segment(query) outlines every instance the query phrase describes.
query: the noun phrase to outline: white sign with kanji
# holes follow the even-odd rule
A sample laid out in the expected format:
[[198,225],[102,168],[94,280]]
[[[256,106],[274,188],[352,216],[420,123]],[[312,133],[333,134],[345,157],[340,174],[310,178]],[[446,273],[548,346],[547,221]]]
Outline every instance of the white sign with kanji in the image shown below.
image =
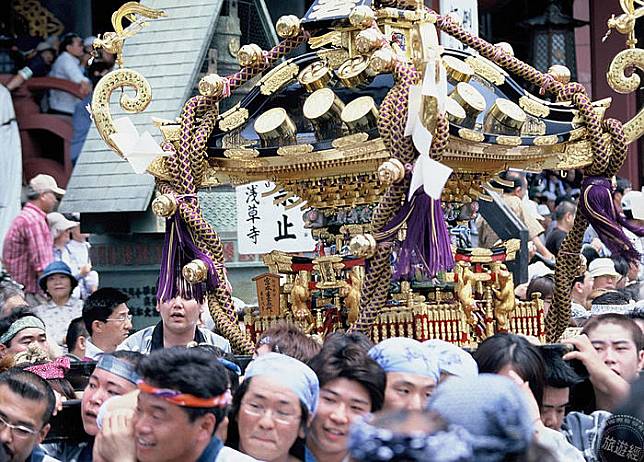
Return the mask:
[[304,252],[313,251],[315,247],[315,242],[309,229],[305,229],[303,220],[301,207],[297,206],[286,210],[287,205],[295,203],[299,198],[292,197],[283,202],[273,205],[274,199],[286,193],[276,193],[264,198],[263,193],[273,191],[275,187],[274,183],[266,181],[260,181],[236,187],[237,228],[238,254],[262,254],[277,250],[288,252]]
[[[477,0],[440,0],[440,14],[444,16],[452,12],[458,15],[462,23],[462,28],[476,36],[480,35],[479,34],[478,13]],[[445,48],[463,50],[469,48],[448,34],[441,32],[440,37],[440,44]]]

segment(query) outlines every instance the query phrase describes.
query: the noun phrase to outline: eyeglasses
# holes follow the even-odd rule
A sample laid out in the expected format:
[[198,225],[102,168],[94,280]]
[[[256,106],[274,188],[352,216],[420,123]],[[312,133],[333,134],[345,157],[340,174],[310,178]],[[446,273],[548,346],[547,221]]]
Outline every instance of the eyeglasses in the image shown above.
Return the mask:
[[104,320],[104,322],[108,322],[110,321],[115,322],[119,322],[132,321],[133,317],[131,314],[126,314],[128,315],[124,315],[117,318],[108,318]]
[[25,426],[19,425],[14,425],[8,422],[0,415],[0,431],[2,431],[8,427],[11,431],[14,437],[21,439],[26,439],[35,435],[39,432],[34,429]]
[[243,402],[241,405],[242,410],[247,414],[252,416],[259,417],[264,416],[267,412],[271,412],[271,418],[276,422],[281,424],[288,425],[300,419],[300,415],[296,413],[283,410],[277,410],[266,407],[262,404],[251,401],[249,402]]

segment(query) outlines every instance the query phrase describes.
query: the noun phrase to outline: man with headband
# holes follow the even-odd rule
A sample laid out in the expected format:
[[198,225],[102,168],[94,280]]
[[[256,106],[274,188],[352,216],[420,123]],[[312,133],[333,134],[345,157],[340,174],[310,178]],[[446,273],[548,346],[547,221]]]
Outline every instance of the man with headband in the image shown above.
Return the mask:
[[314,371],[304,363],[290,356],[270,352],[263,354],[251,362],[246,370],[245,380],[235,394],[231,413],[227,444],[250,456],[269,462],[284,462],[294,460],[293,451],[301,444],[318,407],[319,381]]
[[[223,365],[208,352],[197,348],[174,347],[153,352],[140,363],[138,370],[142,378],[138,383],[138,402],[131,421],[124,423],[114,422],[106,424],[124,428],[113,431],[121,435],[120,442],[117,437],[105,442],[101,438],[97,445],[99,458],[105,462],[196,462],[231,461],[250,462],[255,460],[233,451],[224,452],[222,442],[215,436],[215,432],[224,419],[231,399],[226,372]],[[128,435],[133,435],[133,447],[128,442]]]
[[90,441],[78,444],[68,443],[46,445],[46,449],[49,454],[63,462],[83,462],[92,460],[93,438],[98,434],[99,430],[97,419],[101,405],[110,397],[123,395],[136,389],[139,378],[135,368],[144,356],[139,353],[126,351],[121,351],[113,353],[101,355],[85,389],[81,401],[81,416],[84,430]]
[[368,355],[380,365],[386,373],[386,385],[384,409],[397,409],[420,410],[424,408],[428,399],[433,392],[439,380],[440,374],[437,360],[430,350],[419,342],[408,338],[391,338],[381,342],[369,350]]
[[13,355],[27,350],[31,347],[36,346],[46,352],[49,352],[49,346],[43,321],[31,312],[27,310],[20,309],[15,311],[8,316],[0,319],[0,358],[9,354]]

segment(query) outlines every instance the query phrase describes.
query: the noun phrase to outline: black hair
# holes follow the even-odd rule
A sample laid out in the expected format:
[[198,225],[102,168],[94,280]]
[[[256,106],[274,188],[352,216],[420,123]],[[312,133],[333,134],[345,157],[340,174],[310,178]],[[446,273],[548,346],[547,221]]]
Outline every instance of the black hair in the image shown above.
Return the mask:
[[224,364],[219,361],[219,358],[222,358],[233,363],[237,364],[235,356],[231,353],[227,352],[216,346],[209,344],[199,344],[198,346],[194,347],[205,351],[213,356],[219,362],[224,366],[228,376],[229,382],[228,384],[233,396],[239,387],[239,376],[235,371],[230,369]]
[[343,348],[352,345],[358,346],[367,352],[375,345],[370,338],[364,334],[359,332],[341,333],[343,332],[334,332],[326,337],[324,343],[324,347],[330,348],[331,345],[336,345],[335,348]]
[[270,349],[270,351],[287,355],[306,363],[312,359],[320,350],[321,346],[316,340],[305,334],[303,330],[295,324],[290,322],[280,322],[263,332],[257,343],[257,349],[266,344]]
[[564,218],[567,213],[575,214],[577,206],[569,200],[565,199],[556,206],[555,213],[555,220],[559,221]]
[[85,301],[83,306],[82,315],[87,330],[90,335],[93,335],[92,325],[95,320],[105,322],[112,314],[115,308],[119,305],[127,302],[130,297],[126,294],[119,290],[114,288],[107,287],[99,289],[90,295]]
[[[225,446],[238,450],[240,437],[238,422],[238,418],[243,398],[247,392],[253,377],[245,379],[234,394],[232,404],[228,414],[229,420],[227,436]],[[299,434],[289,451],[289,453],[303,460],[304,456],[305,439],[300,438]],[[300,420],[300,429],[304,431],[306,438],[306,433],[309,417],[309,412],[307,406],[300,400],[301,417]]]
[[113,64],[99,59],[94,59],[88,69],[88,75],[91,81],[93,86],[96,86],[99,80],[103,77],[103,73],[112,69]]
[[136,368],[138,368],[142,360],[146,358],[146,356],[139,352],[132,351],[126,350],[118,350],[108,354],[116,358],[127,362]]
[[66,51],[67,46],[68,46],[73,43],[73,42],[76,38],[81,39],[80,35],[74,32],[69,32],[62,36],[60,40],[59,51],[59,55]]
[[573,289],[575,284],[578,283],[582,284],[582,286],[585,280],[586,274],[587,273],[583,273],[583,274],[576,276],[572,281],[571,286],[571,290]]
[[534,396],[539,406],[542,406],[545,381],[545,362],[538,347],[532,344],[525,338],[514,334],[506,333],[500,333],[489,337],[481,343],[473,355],[478,365],[479,373],[497,373],[510,364],[513,370],[524,380],[528,382]]
[[[217,361],[212,361],[212,354],[197,348],[173,347],[165,349],[156,350],[142,360],[136,369],[145,381],[156,387],[171,389],[205,399],[211,398],[224,394],[228,388],[228,380],[226,371],[223,365]],[[213,414],[216,419],[214,431],[225,417],[225,410],[220,408],[183,408],[191,422],[207,414]]]
[[632,320],[644,320],[644,309],[642,308],[636,308],[626,314],[627,317]]
[[592,318],[587,322],[586,322],[582,330],[582,334],[588,334],[601,325],[606,324],[615,324],[630,332],[633,341],[638,352],[644,349],[644,335],[638,325],[631,319],[625,315],[614,313],[607,313]]
[[4,384],[14,393],[28,400],[41,402],[42,400],[46,404],[45,409],[41,417],[42,426],[46,425],[49,421],[55,408],[56,400],[54,393],[50,385],[44,379],[33,373],[16,368],[12,368],[0,374],[0,385]]
[[89,333],[85,325],[83,317],[77,317],[72,320],[69,325],[67,331],[65,339],[65,343],[69,351],[73,349],[77,342],[78,338],[82,337],[89,338]]
[[309,364],[318,377],[321,389],[326,384],[336,379],[341,378],[357,382],[367,390],[371,400],[371,413],[381,409],[384,402],[384,396],[386,381],[386,375],[384,370],[376,361],[369,357],[363,347],[356,344],[344,345],[339,341],[324,345],[320,353],[313,358]]
[[620,255],[611,255],[611,259],[613,262],[615,270],[618,273],[623,277],[627,276],[630,269],[629,263],[627,259]]
[[529,283],[526,292],[526,299],[529,300],[531,299],[533,293],[540,293],[542,299],[552,299],[554,295],[555,284],[554,279],[549,275],[544,276],[534,277]]
[[[20,319],[28,316],[32,316],[41,319],[31,311],[30,307],[25,306],[14,309],[10,314],[4,317],[0,318],[0,337],[6,333],[10,329],[11,325]],[[5,344],[8,348],[13,338],[13,337]]]
[[625,293],[619,290],[609,290],[594,298],[592,302],[593,305],[628,305],[630,302],[630,297]]
[[586,259],[586,263],[588,267],[592,261],[598,258],[599,258],[599,254],[595,248],[591,245],[590,244],[587,244],[583,245],[581,253]]
[[516,172],[506,171],[501,173],[499,177],[507,182],[511,182],[513,186],[509,186],[494,181],[495,185],[498,185],[502,189],[504,193],[510,193],[514,192],[518,188],[523,188],[524,184],[524,176]]
[[549,387],[558,388],[568,388],[582,382],[584,378],[579,376],[573,369],[567,361],[563,360],[560,352],[552,349],[544,348],[539,348],[545,364],[545,385]]

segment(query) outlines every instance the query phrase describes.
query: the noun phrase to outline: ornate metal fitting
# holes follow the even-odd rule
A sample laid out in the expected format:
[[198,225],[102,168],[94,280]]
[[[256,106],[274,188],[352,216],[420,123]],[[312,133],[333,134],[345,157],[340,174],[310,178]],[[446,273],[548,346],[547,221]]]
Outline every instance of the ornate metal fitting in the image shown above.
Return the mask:
[[297,129],[295,124],[283,108],[277,107],[269,110],[260,115],[255,121],[254,128],[260,138],[263,146],[269,146],[273,143],[280,145],[294,144],[296,141],[296,133]]
[[183,277],[191,284],[195,284],[200,283],[206,281],[208,274],[208,268],[206,264],[200,259],[195,259],[190,262],[183,267],[182,272]]
[[349,247],[351,253],[355,256],[359,258],[371,258],[375,253],[377,244],[373,235],[369,234],[360,234],[353,237],[350,242]]
[[256,44],[248,44],[241,47],[237,55],[238,62],[241,67],[257,66],[261,64],[262,60],[263,52],[260,46]]
[[369,28],[359,32],[355,40],[355,45],[358,52],[362,54],[367,54],[373,49],[377,47],[380,43],[380,36],[377,30],[373,28]]
[[369,62],[369,67],[373,72],[378,73],[382,73],[392,71],[396,62],[394,53],[389,49],[379,49],[373,53]]
[[474,71],[470,65],[466,63],[462,60],[456,57],[447,55],[442,57],[442,62],[445,67],[447,71],[448,76],[455,84],[459,82],[465,82],[467,83],[474,74]]
[[365,29],[371,26],[376,17],[375,13],[369,6],[363,5],[359,5],[352,9],[349,15],[349,21],[351,24],[353,26],[360,29]]
[[548,70],[548,74],[552,75],[554,78],[556,80],[564,85],[570,82],[571,78],[571,72],[566,66],[562,65],[552,65]]
[[383,163],[378,169],[378,177],[380,181],[384,184],[389,185],[393,183],[397,183],[403,179],[405,175],[405,167],[400,160],[395,158],[391,158]]
[[297,77],[300,84],[304,86],[304,88],[311,92],[320,89],[325,88],[332,78],[331,71],[324,61],[320,60],[311,64],[302,70]]
[[378,114],[379,114],[375,102],[371,96],[363,96],[353,100],[346,105],[342,111],[341,116],[342,121],[346,124],[352,133],[362,132],[366,132],[377,126]]
[[225,85],[225,78],[222,77],[216,74],[209,74],[204,77],[200,80],[198,85],[198,89],[201,95],[209,97],[218,97],[222,96],[224,91]]
[[157,216],[164,217],[169,217],[174,214],[177,208],[177,202],[176,198],[172,195],[168,194],[164,194],[159,196],[154,199],[151,206],[153,211]]
[[373,76],[373,72],[369,66],[369,58],[362,56],[357,56],[347,60],[337,69],[336,74],[339,79],[346,88],[351,88],[367,84]]
[[276,31],[279,37],[284,39],[296,37],[299,33],[300,29],[300,20],[297,16],[293,15],[286,15],[279,18],[276,24]]

